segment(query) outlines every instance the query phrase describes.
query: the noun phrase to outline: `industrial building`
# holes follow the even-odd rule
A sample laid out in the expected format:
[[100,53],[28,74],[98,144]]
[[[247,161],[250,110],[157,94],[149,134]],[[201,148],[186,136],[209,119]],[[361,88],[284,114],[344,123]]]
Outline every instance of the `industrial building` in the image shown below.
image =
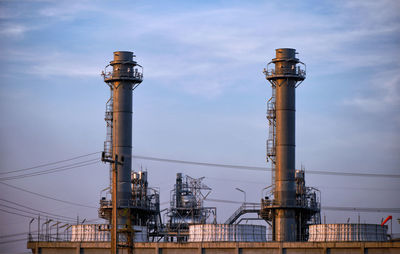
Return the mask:
[[[114,52],[114,58],[102,73],[105,82],[110,88],[111,96],[107,103],[105,116],[107,132],[102,161],[110,164],[110,188],[103,193],[100,200],[99,217],[106,220],[106,224],[83,224],[71,225],[59,231],[58,226],[52,230],[40,230],[40,219],[37,234],[29,233],[28,247],[34,253],[144,253],[325,253],[391,253],[400,252],[400,242],[389,241],[387,234],[387,226],[367,224],[321,224],[321,216],[320,191],[306,185],[304,169],[295,169],[295,90],[306,78],[305,64],[296,58],[297,50],[289,48],[276,49],[276,55],[263,71],[272,87],[272,96],[267,103],[267,117],[270,129],[267,145],[267,160],[271,162],[273,184],[264,188],[260,204],[245,203],[223,224],[217,224],[217,207],[204,207],[204,200],[212,190],[203,182],[204,178],[194,178],[178,172],[170,197],[170,206],[166,211],[163,218],[160,208],[160,194],[157,189],[149,188],[150,176],[147,171],[135,171],[132,166],[132,92],[143,80],[142,66],[135,62],[133,52],[125,51]],[[240,224],[240,217],[248,213],[256,214],[266,225]],[[271,231],[271,238],[267,238],[267,226]]]

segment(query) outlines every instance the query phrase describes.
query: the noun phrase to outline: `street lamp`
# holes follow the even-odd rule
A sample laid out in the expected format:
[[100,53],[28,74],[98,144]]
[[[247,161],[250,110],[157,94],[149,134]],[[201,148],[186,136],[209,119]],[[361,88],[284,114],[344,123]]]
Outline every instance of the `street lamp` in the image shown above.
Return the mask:
[[51,229],[53,226],[57,226],[56,237],[56,242],[58,238],[58,225],[62,222],[58,222],[50,226],[50,240],[51,238],[52,233],[51,235]]
[[42,233],[43,231],[43,226],[46,225],[46,229],[45,233],[46,233],[45,237],[48,242],[48,238],[47,240],[48,236],[48,224],[54,220],[50,219],[48,220],[42,224]]
[[29,224],[29,235],[28,235],[29,237],[29,241],[32,241],[31,229],[31,225],[32,223],[35,219],[36,218],[32,218]]
[[[57,228],[59,228],[59,229],[63,228],[67,226],[69,226],[69,224],[67,223],[63,225]],[[57,239],[58,237],[58,231],[57,233]],[[67,238],[66,240],[68,240]]]
[[239,188],[234,188],[237,190],[243,193],[244,195],[244,203],[246,203],[246,192],[243,190]]

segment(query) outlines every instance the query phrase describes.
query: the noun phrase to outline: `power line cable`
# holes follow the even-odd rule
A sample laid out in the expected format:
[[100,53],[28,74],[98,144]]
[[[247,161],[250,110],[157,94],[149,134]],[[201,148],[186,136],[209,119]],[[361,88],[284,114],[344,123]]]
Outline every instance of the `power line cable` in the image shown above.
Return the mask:
[[58,161],[44,164],[39,165],[27,168],[26,168],[15,170],[10,171],[6,172],[0,172],[0,175],[4,174],[8,174],[17,172],[29,170],[41,167],[44,167],[61,163],[85,157],[96,154],[101,153],[99,152],[92,152],[94,153],[89,153],[87,154],[74,157],[71,158]]
[[47,212],[35,209],[21,204],[11,201],[1,198],[0,199],[1,200],[15,205],[20,206],[24,208],[44,214],[48,214],[48,215],[62,218],[75,220],[76,219],[71,217],[60,215],[59,215]]
[[0,227],[4,227],[3,228],[7,226],[12,225],[14,228],[15,226],[16,225],[20,225],[24,223],[25,224],[26,224],[26,220],[24,219],[20,219],[22,220],[18,220],[14,221],[16,220],[11,221],[7,220],[7,223],[0,223]]
[[[320,189],[339,189],[360,190],[379,191],[400,191],[400,189],[392,188],[376,188],[356,187],[343,187],[341,186],[340,188],[336,186],[314,186],[315,188]],[[267,182],[257,181],[252,181],[240,179],[239,179],[219,178],[206,176],[207,180],[208,179],[225,182],[227,181],[232,182],[248,183],[255,184],[261,184],[265,185],[266,183]]]
[[236,165],[228,164],[220,164],[204,162],[199,162],[183,160],[168,159],[162,158],[153,157],[137,155],[132,155],[132,158],[142,159],[155,161],[164,162],[195,165],[202,166],[208,166],[217,167],[228,168],[243,169],[261,171],[271,171],[271,169],[269,168],[253,166]]
[[[50,169],[40,171],[31,173],[14,176],[0,178],[0,181],[11,180],[24,178],[34,176],[53,173],[77,168],[95,164],[99,162],[101,160],[97,159],[92,159],[90,160],[84,161],[67,165],[62,166]],[[87,163],[90,162],[92,163]]]
[[0,244],[6,244],[16,242],[22,241],[26,241],[29,239],[25,238],[21,238],[23,239],[18,239],[6,241],[4,242],[0,242]]
[[[0,239],[5,238],[13,237],[23,235],[27,235],[30,233],[28,232],[24,232],[22,233],[18,233],[7,235],[0,235]],[[36,233],[39,231],[35,230],[37,231],[31,231],[31,233]]]
[[[29,214],[32,214],[33,216],[37,216],[37,214],[32,212],[26,211],[21,209],[6,205],[2,204],[0,204],[0,206],[7,207],[5,208],[13,209],[17,211]],[[73,222],[71,220],[67,221],[65,219],[61,219],[53,216],[50,216],[46,215],[46,217],[62,222],[69,223]]]
[[[153,157],[138,155],[132,155],[132,158],[134,158],[154,161],[174,163],[185,164],[204,166],[218,167],[225,168],[231,168],[244,170],[267,171],[271,171],[271,168],[262,167],[254,166],[236,165],[228,164],[221,164],[204,162],[200,162],[181,160],[169,159]],[[381,177],[396,178],[400,178],[400,175],[392,174],[387,174],[365,173],[343,172],[330,171],[312,170],[306,170],[306,173],[312,174],[323,175],[349,176],[373,177]]]
[[0,184],[2,184],[11,188],[12,188],[34,195],[44,198],[60,202],[65,203],[76,206],[91,208],[95,208],[97,209],[98,207],[91,206],[83,204],[73,202],[59,199],[53,197],[47,196],[42,194],[27,190],[24,189],[13,185],[2,182],[0,182]]
[[400,192],[400,189],[392,188],[379,188],[361,187],[346,187],[322,186],[315,186],[315,188],[320,189],[329,189],[352,190],[361,190],[366,191],[364,190],[371,191],[393,191]]
[[[326,210],[341,211],[345,211],[366,212],[387,212],[400,213],[400,208],[380,208],[360,207],[350,207],[330,206],[322,206],[321,209]],[[207,201],[224,203],[239,204],[243,204],[243,202],[235,201],[231,200],[217,199],[208,198],[204,200]],[[247,201],[247,204],[258,205],[260,205],[260,203],[248,203]]]
[[32,219],[34,217],[25,215],[18,213],[12,212],[5,210],[4,210],[0,208],[0,211],[11,214],[17,215],[28,218]]
[[344,211],[364,212],[379,212],[396,213],[400,213],[400,208],[377,208],[359,207],[345,207],[327,206],[322,206],[322,209],[325,210]]
[[207,179],[209,179],[213,180],[227,182],[225,181],[235,182],[246,183],[257,184],[261,184],[265,185],[266,183],[267,182],[256,181],[252,181],[240,179],[235,179],[223,178],[219,178],[206,176]]

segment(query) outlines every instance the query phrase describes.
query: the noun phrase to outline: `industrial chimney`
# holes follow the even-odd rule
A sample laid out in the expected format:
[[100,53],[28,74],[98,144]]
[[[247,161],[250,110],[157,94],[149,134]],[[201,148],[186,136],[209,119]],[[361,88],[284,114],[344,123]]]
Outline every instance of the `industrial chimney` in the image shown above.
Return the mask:
[[[143,81],[142,67],[133,60],[134,57],[133,52],[125,51],[114,52],[114,59],[106,67],[102,74],[106,83],[110,88],[111,96],[107,103],[106,107],[107,137],[104,146],[104,151],[102,156],[102,160],[110,163],[111,173],[111,181],[112,203],[104,198],[100,202],[101,206],[99,212],[101,217],[112,221],[113,229],[125,228],[130,222],[130,213],[124,212],[124,208],[132,208],[131,158],[132,152],[132,91]],[[115,231],[112,237],[117,237]],[[108,70],[109,66],[112,70]]]
[[[272,228],[273,240],[278,241],[296,241],[296,202],[295,161],[295,89],[305,78],[305,69],[297,64],[305,65],[296,58],[296,50],[289,48],[276,49],[276,57],[269,63],[267,68],[264,72],[267,80],[271,83],[273,90],[272,97],[268,102],[268,113],[267,117],[270,124],[270,134],[267,143],[267,159],[272,161],[274,187],[272,190],[274,200],[263,200],[264,205],[261,212],[262,216],[267,220],[272,220]],[[268,66],[272,64],[276,65],[274,69]]]

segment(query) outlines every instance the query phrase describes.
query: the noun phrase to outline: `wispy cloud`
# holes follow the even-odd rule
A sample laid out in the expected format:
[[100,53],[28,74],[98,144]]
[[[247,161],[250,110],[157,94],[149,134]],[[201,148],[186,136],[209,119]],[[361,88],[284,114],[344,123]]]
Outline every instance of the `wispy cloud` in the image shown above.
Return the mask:
[[58,20],[69,20],[79,18],[79,13],[86,13],[98,10],[97,5],[91,1],[58,1],[57,5],[53,3],[52,4],[46,5],[38,9],[37,14],[40,16],[51,18]]
[[[85,57],[85,61],[82,61],[80,54],[75,54],[67,52],[50,51],[45,54],[41,52],[26,50],[14,50],[6,52],[2,52],[1,57],[9,59],[13,59],[20,64],[20,68],[11,70],[18,75],[27,74],[37,76],[44,78],[49,77],[93,77],[100,75],[101,67],[99,63],[102,63],[103,59],[97,59]],[[8,75],[6,72],[4,75]]]
[[[400,74],[397,68],[392,70],[383,71],[376,74],[371,80],[369,84],[366,84],[365,91],[361,94],[357,95],[353,98],[344,100],[344,104],[347,105],[354,106],[366,112],[373,113],[378,113],[396,111],[400,110]],[[400,125],[400,117],[398,117],[399,123]]]
[[0,25],[0,35],[7,37],[17,38],[21,38],[25,35],[23,34],[29,30],[25,25],[12,23],[4,23]]
[[[344,72],[353,69],[389,64],[398,61],[392,57],[396,52],[400,53],[400,49],[395,43],[396,34],[400,34],[400,22],[396,22],[396,13],[390,10],[396,4],[391,1],[380,3],[363,3],[355,1],[345,5],[338,3],[331,3],[333,10],[328,16],[318,13],[298,12],[295,8],[277,12],[278,6],[274,3],[253,5],[242,8],[234,7],[206,10],[193,10],[189,12],[173,12],[157,16],[157,20],[145,13],[139,13],[135,19],[129,19],[124,11],[118,11],[119,16],[114,11],[113,16],[118,16],[125,21],[126,26],[122,26],[118,31],[127,31],[128,27],[135,27],[134,33],[130,35],[131,40],[139,40],[148,36],[155,36],[169,45],[175,45],[171,50],[180,49],[180,57],[169,57],[170,67],[173,71],[166,73],[166,77],[176,78],[185,76],[181,70],[195,79],[202,79],[201,76],[208,75],[215,77],[219,73],[224,73],[235,79],[240,79],[240,71],[233,73],[229,71],[235,68],[245,69],[258,68],[272,48],[286,46],[298,48],[301,53],[306,52],[307,64],[314,66],[315,75],[324,75]],[[161,73],[165,70],[164,61],[153,61],[149,64],[153,66],[152,71]],[[161,57],[175,54],[167,52],[156,56]],[[224,91],[224,87],[212,86],[216,89]],[[385,47],[376,47],[380,44],[385,44]],[[380,10],[382,14],[376,14],[376,10]],[[370,15],[377,17],[369,20]],[[356,9],[360,14],[354,15]],[[381,15],[387,15],[380,19]],[[178,67],[175,71],[174,66]]]
[[[400,23],[394,10],[399,5],[394,1],[360,1],[328,2],[329,12],[325,13],[307,10],[299,11],[304,5],[297,2],[293,8],[280,9],[278,3],[271,2],[235,6],[205,7],[197,9],[183,10],[179,8],[154,14],[152,6],[144,7],[133,16],[131,8],[122,8],[108,9],[104,4],[87,1],[79,2],[60,1],[56,2],[45,2],[34,9],[35,16],[54,23],[79,19],[83,14],[96,13],[96,18],[92,21],[99,24],[96,28],[85,31],[86,41],[93,37],[104,38],[98,35],[134,42],[149,41],[157,41],[147,53],[142,51],[140,55],[145,57],[146,78],[167,80],[168,85],[172,84],[179,89],[191,93],[208,96],[221,94],[243,78],[243,73],[255,69],[261,69],[264,64],[273,54],[271,49],[279,47],[295,47],[301,52],[303,60],[313,68],[314,76],[338,73],[353,69],[390,64],[397,61],[392,55],[400,52],[399,48],[394,42],[399,39]],[[32,25],[26,22],[18,26],[11,26],[2,32],[16,36],[22,36]],[[57,73],[56,64],[44,63],[42,68],[32,66],[35,74]],[[74,68],[67,75],[86,75],[90,69],[85,70]],[[49,31],[53,27],[45,24],[36,33]],[[69,49],[53,48],[54,52],[63,52],[67,56]],[[70,60],[64,59],[64,68],[72,68],[75,64],[67,64]],[[76,55],[76,62],[82,61],[82,56]],[[60,58],[51,60],[59,63]],[[202,85],[195,85],[199,81]],[[381,47],[375,45],[386,45]]]

